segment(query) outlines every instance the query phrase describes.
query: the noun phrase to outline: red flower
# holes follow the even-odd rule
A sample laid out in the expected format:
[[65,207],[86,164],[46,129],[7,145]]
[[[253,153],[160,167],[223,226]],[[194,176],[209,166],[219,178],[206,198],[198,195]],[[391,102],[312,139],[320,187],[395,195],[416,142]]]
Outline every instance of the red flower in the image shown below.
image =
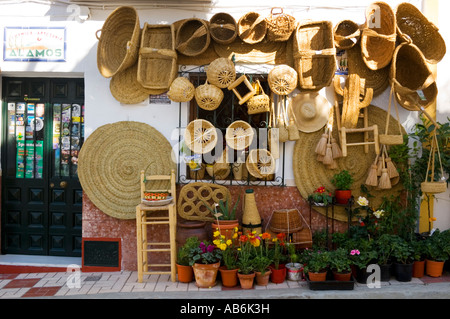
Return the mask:
[[242,235],[239,237],[239,241],[243,243],[247,242],[248,241],[248,237],[246,235]]

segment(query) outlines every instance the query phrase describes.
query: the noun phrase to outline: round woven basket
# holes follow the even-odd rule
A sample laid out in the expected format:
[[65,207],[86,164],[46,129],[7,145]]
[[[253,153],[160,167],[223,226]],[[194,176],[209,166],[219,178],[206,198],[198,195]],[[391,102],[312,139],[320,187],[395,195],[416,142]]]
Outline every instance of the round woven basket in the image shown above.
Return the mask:
[[400,39],[407,42],[411,40],[421,51],[424,55],[426,60],[430,63],[435,64],[442,60],[446,53],[446,45],[437,27],[422,14],[418,8],[411,4],[405,2],[398,5],[396,9],[397,29],[397,33]]
[[437,97],[438,91],[436,83],[432,72],[419,48],[413,44],[404,42],[395,49],[390,71],[390,80],[394,85],[395,95],[400,105],[404,108],[411,111],[417,111],[417,106],[426,108],[433,104]]
[[185,143],[190,150],[197,154],[202,154],[207,153],[214,149],[218,141],[216,129],[209,121],[200,119],[196,119],[198,120],[191,121],[186,128],[184,138]]
[[351,48],[359,41],[360,37],[360,33],[361,33],[359,25],[354,22],[350,20],[343,20],[334,26],[334,43],[338,49],[347,50]]
[[216,42],[220,44],[228,44],[232,42],[236,39],[238,33],[236,21],[230,14],[221,12],[223,13],[218,13],[212,16],[210,20],[210,34],[212,39]]
[[253,140],[254,132],[250,124],[241,120],[239,120],[234,122],[227,127],[226,132],[225,138],[228,146],[236,150],[243,150],[250,146]]
[[[137,12],[133,7],[125,6],[121,6],[113,11],[104,22],[102,29],[97,31],[96,35],[98,40],[97,55],[97,65],[100,72],[104,77],[109,78],[119,72],[124,70],[133,65],[137,61],[138,55],[139,44],[141,33],[139,18]],[[101,31],[100,38],[97,34]]]
[[[272,8],[269,16],[265,19],[267,26],[267,39],[270,41],[287,41],[290,37],[296,26],[296,21],[294,17],[290,15],[284,13],[282,8]],[[274,12],[274,10],[278,10],[280,12]]]
[[259,13],[253,12],[248,12],[239,19],[238,24],[238,34],[242,41],[250,44],[254,44],[262,41],[266,35],[267,29],[267,25],[265,20]]
[[226,88],[235,81],[236,77],[236,72],[234,64],[232,61],[226,58],[217,58],[209,64],[206,70],[207,80],[210,83],[220,88]]
[[249,115],[270,112],[270,100],[269,96],[265,93],[258,79],[256,82],[258,87],[261,91],[261,94],[258,94],[251,97],[247,102],[247,112]]
[[199,107],[203,109],[208,111],[212,111],[218,108],[224,97],[223,91],[215,85],[209,84],[206,82],[205,84],[198,86],[195,90],[195,98]]
[[270,221],[269,226],[270,230],[274,232],[283,232],[288,234],[297,232],[303,229],[302,219],[298,210],[296,209],[282,209],[273,211]]
[[269,151],[262,149],[255,149],[250,151],[246,161],[246,166],[249,173],[253,176],[260,179],[267,178],[275,173],[275,160]]
[[179,27],[176,34],[176,49],[181,53],[187,56],[196,56],[201,54],[206,51],[209,46],[210,42],[210,34],[209,30],[208,21],[196,18],[190,18],[192,19],[187,19],[182,22]]
[[296,71],[291,67],[287,65],[278,65],[271,70],[268,75],[268,83],[270,88],[275,94],[282,95],[287,95],[291,93],[297,86],[298,80],[298,75]]
[[182,77],[177,77],[172,83],[167,94],[170,99],[175,102],[187,102],[191,100],[194,96],[195,92],[195,88],[193,84],[186,78]]
[[421,185],[421,190],[423,193],[432,194],[436,194],[443,193],[447,191],[447,183],[445,182],[422,182]]
[[[120,219],[134,219],[136,215],[136,206],[141,202],[140,183],[140,173],[143,169],[146,175],[169,175],[176,166],[173,160],[172,148],[169,141],[159,132],[154,128],[144,123],[128,121],[124,121],[111,124],[107,124],[98,128],[87,138],[82,147],[79,156],[78,174],[83,190],[96,207],[109,216]],[[166,181],[155,181],[151,189],[167,189]]]

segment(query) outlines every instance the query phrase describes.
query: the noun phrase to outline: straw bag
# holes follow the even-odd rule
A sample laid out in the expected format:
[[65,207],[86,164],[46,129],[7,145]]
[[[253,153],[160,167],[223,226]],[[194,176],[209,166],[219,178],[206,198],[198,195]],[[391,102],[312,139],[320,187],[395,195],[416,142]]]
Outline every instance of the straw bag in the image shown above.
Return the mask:
[[407,42],[412,41],[422,52],[427,62],[435,64],[442,60],[446,53],[446,45],[440,33],[438,28],[421,13],[420,10],[410,3],[405,2],[398,5],[396,10],[397,28],[398,38],[403,42]]
[[249,115],[262,113],[271,111],[270,110],[270,99],[268,95],[266,95],[258,79],[255,84],[257,85],[259,90],[261,90],[261,94],[255,95],[250,98],[247,102],[247,111]]
[[239,120],[234,122],[227,127],[226,132],[225,138],[228,146],[236,150],[243,150],[249,147],[253,140],[254,132],[250,124],[244,121]]
[[[423,193],[432,194],[444,193],[447,189],[447,184],[445,181],[444,172],[438,143],[436,135],[437,134],[436,129],[433,136],[433,140],[431,144],[431,148],[430,153],[425,180],[421,185],[421,189]],[[435,158],[436,152],[437,152],[440,165],[441,173],[441,181],[435,181]]]
[[399,133],[399,135],[388,135],[389,127],[389,123],[391,115],[391,105],[393,98],[394,92],[394,88],[392,84],[389,99],[389,103],[387,113],[385,132],[385,134],[380,134],[379,136],[379,140],[380,144],[387,145],[399,145],[403,144],[403,137],[398,108],[398,107],[396,102],[394,98],[394,104],[397,118]]
[[[96,31],[96,36],[99,41],[97,49],[97,65],[100,72],[104,77],[109,78],[117,73],[126,69],[134,65],[138,57],[139,42],[141,33],[139,18],[137,11],[133,7],[125,6],[121,6],[112,12],[105,21],[101,30]],[[101,32],[100,38],[97,34]]]
[[359,41],[361,32],[359,25],[354,22],[350,20],[344,20],[335,25],[334,32],[334,41],[336,48],[343,50],[347,50],[351,48]]
[[270,177],[271,175],[275,173],[275,160],[269,151],[262,149],[255,149],[250,151],[246,161],[246,166],[249,173],[253,176],[257,178],[262,179]]
[[208,65],[206,72],[208,82],[220,88],[227,88],[230,84],[234,82],[236,78],[236,72],[234,64],[232,61],[226,58],[217,58]]
[[187,102],[191,100],[194,96],[195,92],[195,88],[193,84],[186,78],[182,77],[177,77],[172,83],[167,94],[170,99],[175,102]]
[[236,22],[234,18],[230,14],[221,12],[223,13],[218,13],[212,16],[210,20],[210,34],[212,39],[216,42],[220,44],[229,44],[234,41],[237,36],[238,31]]
[[199,107],[205,110],[211,111],[217,109],[222,101],[224,96],[222,90],[214,85],[210,84],[206,81],[205,84],[198,86],[195,90],[195,98]]
[[214,149],[217,143],[218,139],[216,129],[210,122],[202,119],[198,119],[189,123],[185,130],[184,139],[186,146],[193,152],[197,154],[204,154],[209,152]]
[[280,209],[278,210],[274,210],[272,214],[271,218],[268,224],[271,231],[276,232],[282,232],[290,234],[303,230],[303,225],[302,220],[300,216],[300,212],[296,209]]
[[287,65],[278,65],[271,70],[268,75],[268,81],[270,89],[276,94],[281,95],[287,95],[291,93],[297,87],[298,79],[298,75],[296,71],[291,67]]
[[265,20],[259,13],[253,12],[248,12],[239,19],[238,24],[238,34],[242,41],[250,44],[254,44],[262,41],[266,35],[267,29],[267,25]]
[[[267,24],[267,37],[269,41],[287,41],[290,37],[296,26],[296,22],[294,17],[283,12],[283,8],[272,8],[269,16],[265,20]],[[274,13],[274,9],[279,9],[279,12]]]
[[196,18],[191,18],[183,21],[179,27],[176,34],[176,50],[183,54],[187,56],[196,56],[201,54],[206,51],[209,46],[210,42],[210,34],[209,30],[208,21]]

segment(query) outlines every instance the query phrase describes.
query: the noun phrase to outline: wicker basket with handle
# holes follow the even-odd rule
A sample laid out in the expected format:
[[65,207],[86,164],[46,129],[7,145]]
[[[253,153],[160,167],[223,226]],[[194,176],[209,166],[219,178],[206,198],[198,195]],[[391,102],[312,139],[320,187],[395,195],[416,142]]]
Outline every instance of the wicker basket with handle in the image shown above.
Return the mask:
[[261,94],[255,95],[250,98],[247,102],[247,111],[249,115],[270,112],[270,100],[269,96],[265,93],[259,81],[257,79],[256,84],[261,91]]
[[[267,39],[270,41],[287,41],[290,37],[296,26],[296,21],[294,17],[283,12],[283,8],[278,8],[276,7],[271,9],[270,15],[266,18],[267,30]],[[280,12],[274,12],[274,9],[278,11]]]

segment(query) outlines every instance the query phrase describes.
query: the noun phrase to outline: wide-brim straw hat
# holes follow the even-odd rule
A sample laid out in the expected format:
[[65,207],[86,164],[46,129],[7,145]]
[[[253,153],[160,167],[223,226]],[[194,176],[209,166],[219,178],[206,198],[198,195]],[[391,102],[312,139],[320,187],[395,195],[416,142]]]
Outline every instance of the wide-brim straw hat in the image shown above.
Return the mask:
[[[133,219],[136,215],[136,206],[141,202],[140,185],[140,173],[143,169],[146,175],[170,175],[172,170],[176,168],[173,158],[171,143],[158,131],[146,123],[128,121],[123,121],[100,126],[86,139],[80,151],[78,165],[78,174],[83,190],[94,205],[104,213],[112,217],[120,219]],[[160,188],[156,181],[152,186],[156,189],[164,189],[167,185],[165,180]]]
[[[96,35],[99,40],[97,50],[97,65],[100,72],[104,77],[109,78],[133,65],[136,61],[138,57],[139,44],[141,32],[139,18],[137,11],[133,7],[127,6],[121,6],[113,11],[107,18],[104,23],[101,30],[97,31]],[[102,31],[99,38],[98,31]]]
[[293,96],[291,101],[292,113],[294,117],[297,128],[302,132],[309,133],[318,131],[326,125],[329,119],[330,113],[331,105],[326,98],[317,93],[299,93]]
[[437,97],[438,91],[436,82],[431,70],[426,61],[424,56],[419,48],[413,44],[405,42],[398,46],[394,53],[390,71],[390,80],[394,85],[394,89],[397,100],[402,107],[411,111],[418,111],[418,107],[425,109],[434,103]]
[[334,41],[336,48],[344,50],[348,50],[354,46],[359,42],[361,32],[360,27],[358,24],[350,20],[343,20],[335,25],[334,30]]
[[398,5],[396,9],[397,29],[398,37],[402,42],[411,40],[422,52],[427,62],[434,64],[442,60],[446,53],[446,44],[437,27],[423,15],[421,11],[413,5],[405,2]]
[[293,90],[297,87],[298,79],[298,74],[295,69],[287,65],[277,65],[269,72],[267,80],[270,88],[275,94],[282,95],[287,95],[293,92]]
[[196,119],[198,120],[191,121],[186,128],[184,136],[184,141],[187,147],[193,152],[199,154],[204,154],[209,152],[214,149],[216,145],[218,140],[216,128],[209,121],[201,119]]
[[[375,2],[366,7],[366,23],[362,31],[361,38],[361,47],[363,60],[370,69],[377,70],[388,66],[391,61],[396,45],[396,30],[397,26],[395,13],[387,3],[383,2]],[[374,22],[374,26],[370,24]]]
[[228,44],[234,41],[238,34],[237,24],[235,20],[231,15],[227,13],[221,12],[222,13],[217,13],[212,16],[210,20],[210,34],[212,39],[216,42],[220,44]]
[[238,150],[243,150],[250,146],[253,140],[254,134],[253,129],[250,124],[245,121],[239,120],[232,123],[227,127],[226,132],[225,138],[228,146],[229,146],[233,149]]
[[241,17],[238,22],[238,34],[242,41],[250,44],[254,44],[260,42],[265,38],[267,30],[267,25],[265,19],[259,13],[255,12],[248,12]]
[[210,44],[211,38],[209,28],[209,22],[205,20],[196,18],[191,18],[182,21],[179,26],[176,32],[176,50],[181,53],[187,56],[197,56],[201,54],[207,50]]

